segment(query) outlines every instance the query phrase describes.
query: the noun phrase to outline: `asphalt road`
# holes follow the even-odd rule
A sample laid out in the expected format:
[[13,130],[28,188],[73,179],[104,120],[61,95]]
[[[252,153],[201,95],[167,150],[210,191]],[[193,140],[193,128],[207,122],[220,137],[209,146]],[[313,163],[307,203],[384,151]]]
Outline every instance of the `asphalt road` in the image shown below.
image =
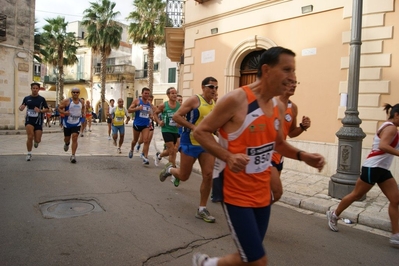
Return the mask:
[[[79,157],[76,165],[69,163],[69,156],[34,156],[32,162],[25,162],[25,156],[19,156],[0,156],[0,265],[191,265],[192,254],[199,251],[215,256],[235,252],[235,247],[231,239],[221,207],[217,204],[209,202],[208,208],[218,221],[214,224],[208,224],[194,217],[199,201],[199,186],[201,177],[193,173],[190,180],[175,188],[169,180],[162,183],[157,179],[160,168],[142,166],[139,158],[115,157],[102,156]],[[272,209],[272,217],[265,243],[271,265],[397,265],[399,258],[399,250],[389,247],[387,238],[341,225],[339,233],[333,233],[327,227],[325,218],[309,212],[301,212],[275,204]],[[86,213],[80,216],[67,218],[43,218],[50,213],[57,216]],[[92,212],[85,213],[88,206],[95,206]],[[61,205],[55,205],[56,201],[60,201]]]

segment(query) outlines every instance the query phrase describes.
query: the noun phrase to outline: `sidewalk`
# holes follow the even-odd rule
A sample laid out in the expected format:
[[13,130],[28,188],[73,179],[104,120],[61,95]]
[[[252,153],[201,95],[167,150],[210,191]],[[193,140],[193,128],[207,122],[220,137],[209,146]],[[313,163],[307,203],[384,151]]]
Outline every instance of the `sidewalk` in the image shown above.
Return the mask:
[[[335,209],[340,201],[328,196],[328,187],[329,177],[320,175],[309,175],[305,173],[284,169],[281,176],[284,190],[283,195],[278,204],[288,205],[297,208],[301,209],[308,214],[325,216],[326,211],[330,209]],[[389,237],[391,228],[388,213],[388,208],[389,202],[380,190],[378,186],[374,186],[367,195],[367,198],[361,202],[356,202],[343,212],[341,217],[351,220],[353,224],[346,224],[342,221],[339,222],[339,226],[350,226]],[[92,132],[86,132],[83,137],[79,137],[79,144],[77,156],[127,156],[130,149],[130,144],[132,140],[132,123],[126,126],[125,140],[122,149],[122,154],[116,153],[116,147],[112,144],[112,140],[107,140],[107,124],[103,122],[102,124],[92,124]],[[44,127],[43,131],[42,142],[37,150],[32,151],[33,156],[37,155],[62,156],[71,156],[63,151],[63,135],[59,125],[52,125],[52,128]],[[22,155],[26,154],[26,134],[24,130],[0,130],[0,155]],[[154,136],[150,148],[149,154],[150,164],[153,165],[153,157],[158,149],[163,148],[163,141],[160,130],[157,126],[154,131]],[[194,167],[195,172],[200,173],[200,169],[197,162]]]

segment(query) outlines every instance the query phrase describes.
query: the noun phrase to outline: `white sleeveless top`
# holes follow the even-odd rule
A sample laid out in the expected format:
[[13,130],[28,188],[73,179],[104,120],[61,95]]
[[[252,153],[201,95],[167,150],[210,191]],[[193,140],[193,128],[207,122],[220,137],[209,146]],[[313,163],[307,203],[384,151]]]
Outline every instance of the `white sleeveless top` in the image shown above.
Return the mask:
[[[380,139],[379,135],[380,133],[386,126],[393,125],[393,123],[391,122],[384,122],[380,128],[377,131],[375,135],[373,140],[372,149],[367,158],[363,164],[364,167],[378,167],[383,168],[389,170],[390,167],[392,163],[394,156],[394,155],[384,152],[379,149]],[[397,132],[390,144],[390,146],[398,150],[399,150],[399,136],[398,132]]]

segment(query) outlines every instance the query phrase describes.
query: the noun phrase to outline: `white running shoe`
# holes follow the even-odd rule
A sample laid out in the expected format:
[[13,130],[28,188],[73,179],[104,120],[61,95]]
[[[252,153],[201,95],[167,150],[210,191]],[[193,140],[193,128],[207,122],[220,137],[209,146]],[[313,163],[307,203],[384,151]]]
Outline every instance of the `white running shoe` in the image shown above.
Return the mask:
[[209,258],[209,256],[205,254],[199,253],[195,253],[193,256],[192,261],[192,265],[195,266],[203,266],[205,261]]
[[64,147],[64,151],[67,152],[69,148],[69,142],[67,145],[65,142]]
[[159,158],[160,152],[157,152],[155,156],[154,157],[154,162],[155,166],[159,166],[159,162],[160,162],[162,158],[160,156]]
[[213,223],[215,222],[215,218],[214,217],[210,215],[210,213],[207,209],[203,209],[202,211],[197,210],[195,217],[199,219],[205,220],[204,221],[209,223]]
[[76,163],[77,162],[76,159],[75,155],[72,155],[70,158],[70,162],[72,163]]
[[391,236],[389,241],[392,247],[399,248],[399,233],[395,233],[397,234],[394,234]]
[[326,213],[328,221],[328,224],[330,229],[335,232],[338,232],[338,227],[337,223],[339,218],[335,215],[333,211],[327,211]]
[[30,154],[29,153],[26,157],[26,161],[31,161],[32,155]]
[[172,174],[168,172],[169,168],[172,168],[172,163],[168,162],[164,167],[162,171],[160,172],[159,177],[161,182],[164,182],[165,181],[167,177],[172,176]]

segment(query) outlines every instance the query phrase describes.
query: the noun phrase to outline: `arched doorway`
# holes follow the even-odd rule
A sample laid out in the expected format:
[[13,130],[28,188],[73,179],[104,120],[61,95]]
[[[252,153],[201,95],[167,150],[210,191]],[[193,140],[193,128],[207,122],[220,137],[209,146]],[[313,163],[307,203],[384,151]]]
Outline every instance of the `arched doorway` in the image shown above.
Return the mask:
[[245,57],[242,62],[240,68],[240,82],[239,86],[241,87],[241,86],[249,84],[255,81],[257,72],[258,65],[261,55],[265,50],[266,49],[261,49],[263,50],[259,50],[251,52],[246,56]]
[[[225,75],[225,89],[224,94],[235,89],[244,83],[246,84],[250,83],[249,81],[255,78],[256,80],[256,73],[241,73],[241,66],[243,61],[247,56],[253,52],[263,51],[277,45],[271,40],[265,37],[255,35],[244,40],[236,46],[228,57],[226,62]],[[241,80],[241,74],[248,74],[242,82]],[[249,71],[252,67],[248,68]]]

